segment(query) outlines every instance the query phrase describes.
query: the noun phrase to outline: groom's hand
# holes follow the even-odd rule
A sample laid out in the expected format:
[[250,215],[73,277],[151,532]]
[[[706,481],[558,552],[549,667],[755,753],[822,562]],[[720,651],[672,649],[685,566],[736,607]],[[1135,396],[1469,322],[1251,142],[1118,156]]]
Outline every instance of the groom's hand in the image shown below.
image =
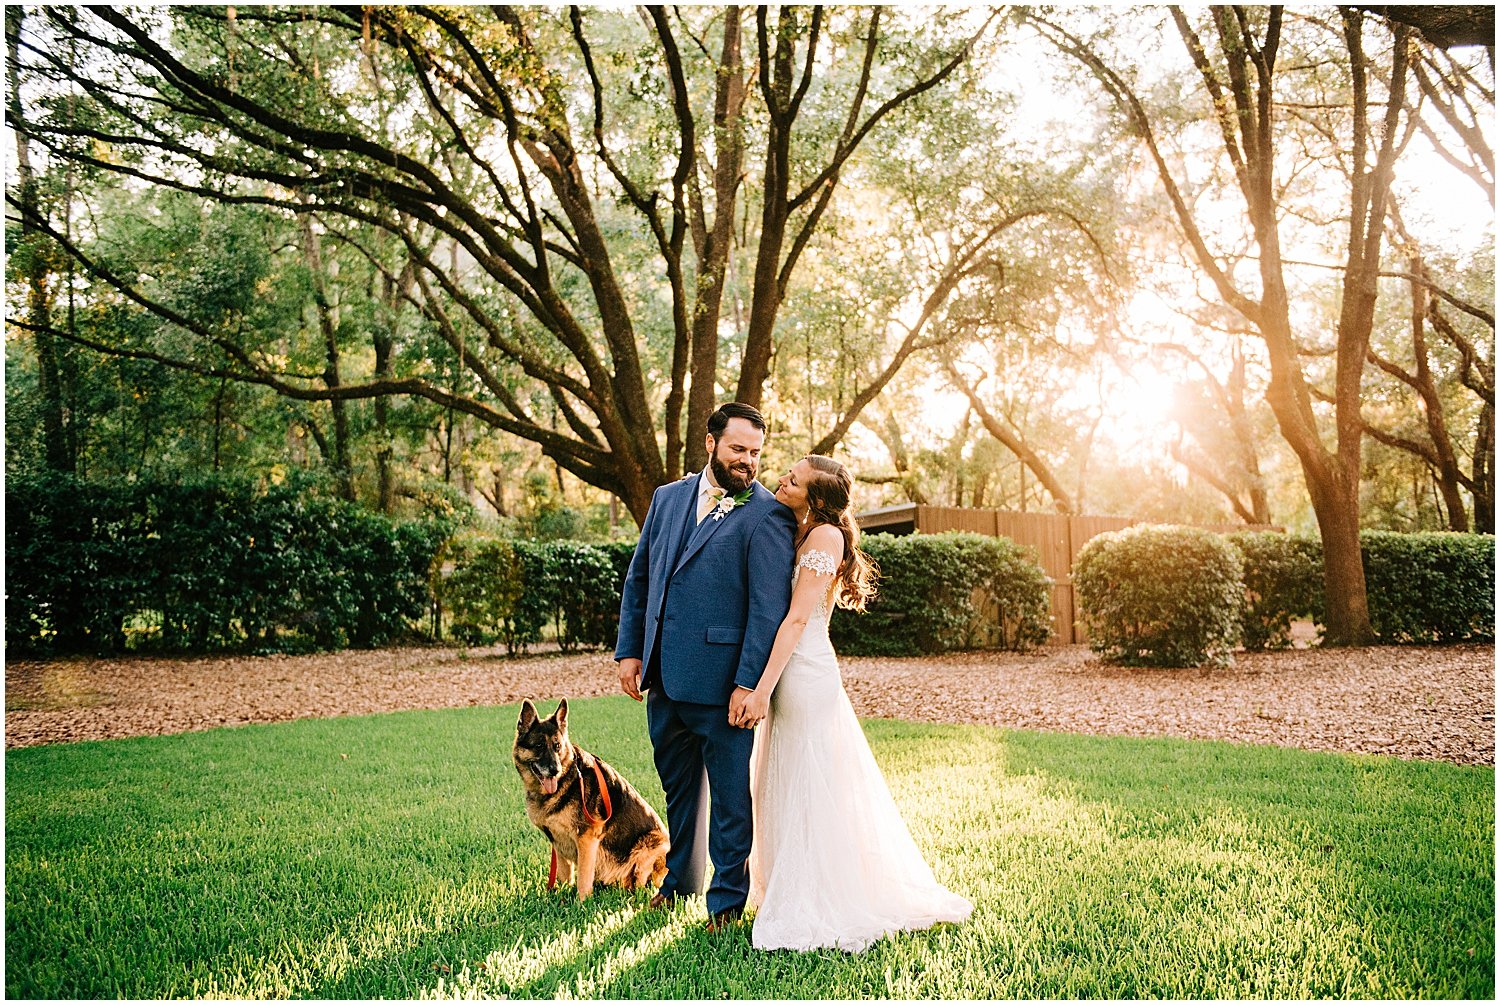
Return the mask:
[[628,657],[618,661],[619,677],[622,689],[626,694],[638,702],[642,700],[639,686],[642,664],[642,660]]
[[728,717],[729,724],[738,728],[752,729],[759,722],[759,718],[755,718],[750,714],[751,710],[749,703],[753,695],[752,691],[741,685],[736,687],[730,698]]

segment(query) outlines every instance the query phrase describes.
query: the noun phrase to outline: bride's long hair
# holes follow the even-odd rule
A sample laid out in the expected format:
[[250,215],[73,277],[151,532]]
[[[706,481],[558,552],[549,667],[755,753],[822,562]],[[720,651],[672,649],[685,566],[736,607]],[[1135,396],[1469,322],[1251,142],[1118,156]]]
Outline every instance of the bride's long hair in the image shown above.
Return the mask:
[[810,454],[805,457],[815,473],[805,484],[809,507],[809,516],[798,543],[817,525],[826,524],[839,528],[844,540],[844,551],[835,577],[837,585],[834,599],[836,606],[862,612],[876,593],[875,584],[879,574],[878,566],[858,547],[859,530],[849,511],[853,478],[841,463],[822,455]]

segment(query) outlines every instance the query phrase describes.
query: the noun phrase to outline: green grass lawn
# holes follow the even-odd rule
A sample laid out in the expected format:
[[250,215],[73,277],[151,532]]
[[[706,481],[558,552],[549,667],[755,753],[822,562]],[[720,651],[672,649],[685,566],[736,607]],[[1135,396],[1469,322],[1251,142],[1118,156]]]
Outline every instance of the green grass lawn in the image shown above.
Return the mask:
[[[5,757],[5,994],[15,997],[233,997],[976,998],[1009,997],[1493,998],[1494,982],[1494,769],[1205,742],[1101,738],[871,720],[865,728],[915,836],[941,880],[977,904],[970,923],[886,939],[864,955],[756,953],[747,929],[714,937],[702,930],[702,901],[665,915],[646,910],[643,896],[606,890],[586,904],[545,890],[548,848],[527,822],[509,753],[515,706],[299,722],[145,739],[12,750]],[[661,808],[641,707],[621,696],[576,702],[569,718],[575,739],[613,763]]]

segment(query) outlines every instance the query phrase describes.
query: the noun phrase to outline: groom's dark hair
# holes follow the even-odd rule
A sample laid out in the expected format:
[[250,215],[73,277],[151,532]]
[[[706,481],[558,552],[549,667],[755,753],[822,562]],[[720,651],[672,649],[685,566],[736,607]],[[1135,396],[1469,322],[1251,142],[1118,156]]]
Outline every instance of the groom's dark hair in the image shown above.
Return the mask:
[[721,437],[731,418],[741,418],[746,420],[763,433],[767,431],[767,423],[763,416],[755,407],[739,402],[731,402],[720,406],[709,418],[707,424],[707,432],[717,440]]

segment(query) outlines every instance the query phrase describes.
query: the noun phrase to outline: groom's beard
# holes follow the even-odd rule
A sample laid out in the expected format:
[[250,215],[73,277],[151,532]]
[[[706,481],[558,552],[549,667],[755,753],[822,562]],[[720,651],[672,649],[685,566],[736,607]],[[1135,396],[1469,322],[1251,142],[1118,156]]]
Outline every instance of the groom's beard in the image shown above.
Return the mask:
[[732,496],[749,488],[754,481],[755,467],[742,461],[727,466],[719,460],[717,445],[709,460],[711,471],[717,484]]

